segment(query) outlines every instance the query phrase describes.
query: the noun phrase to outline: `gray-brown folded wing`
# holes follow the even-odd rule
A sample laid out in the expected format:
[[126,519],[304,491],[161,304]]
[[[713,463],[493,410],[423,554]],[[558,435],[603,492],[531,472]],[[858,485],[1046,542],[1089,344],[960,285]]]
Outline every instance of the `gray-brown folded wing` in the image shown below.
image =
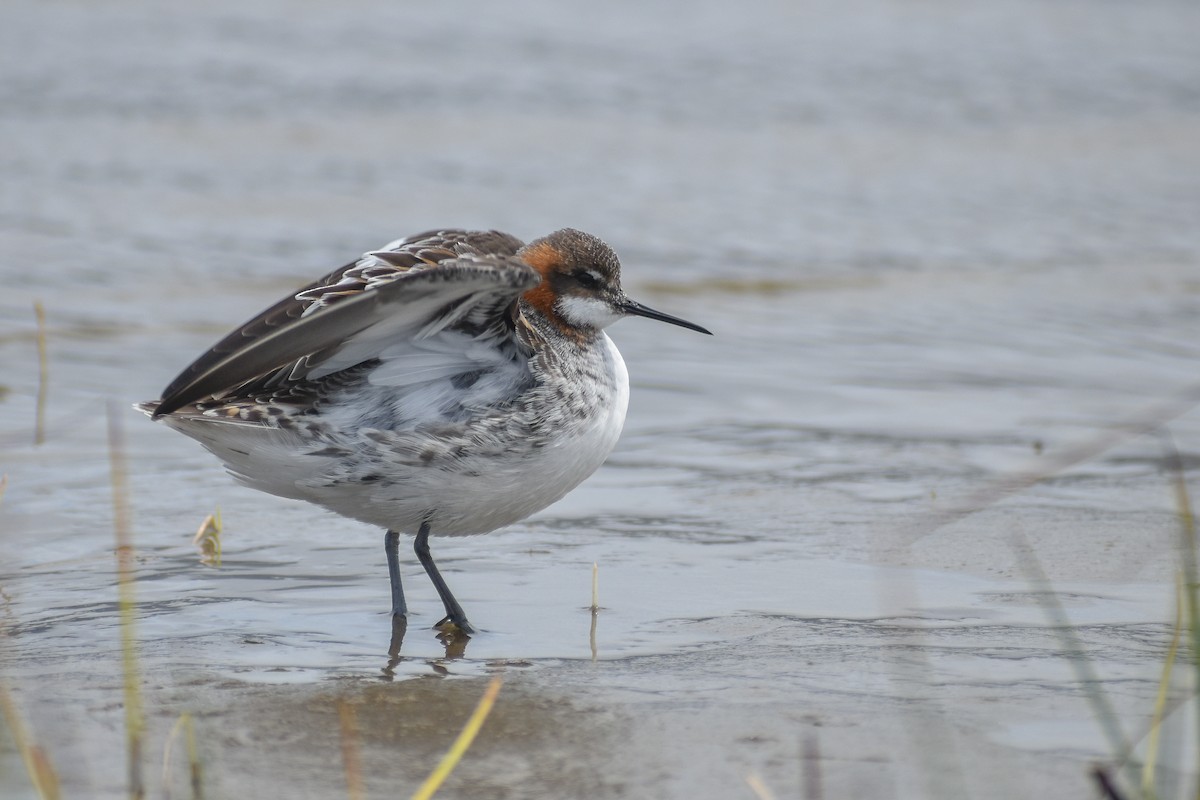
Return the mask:
[[433,337],[450,328],[465,334],[452,340],[490,341],[502,347],[518,347],[512,335],[515,304],[520,295],[540,281],[536,271],[513,257],[521,242],[512,237],[494,232],[436,231],[396,242],[387,249],[366,254],[362,259],[322,278],[242,325],[187,367],[165,390],[154,412],[157,417],[204,399],[280,387],[326,376],[371,360],[397,342]]

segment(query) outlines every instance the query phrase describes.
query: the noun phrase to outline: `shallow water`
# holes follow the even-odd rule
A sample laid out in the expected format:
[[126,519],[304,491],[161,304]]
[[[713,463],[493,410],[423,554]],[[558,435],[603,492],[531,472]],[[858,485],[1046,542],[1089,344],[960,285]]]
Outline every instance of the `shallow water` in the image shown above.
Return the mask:
[[[1,674],[72,796],[119,797],[125,784],[106,407],[120,418],[133,510],[148,762],[156,763],[178,713],[194,712],[213,795],[343,796],[337,700],[356,707],[369,793],[409,794],[448,745],[492,673],[506,676],[500,704],[447,792],[464,797],[737,797],[755,773],[780,796],[800,796],[818,778],[828,796],[951,797],[1092,796],[1087,765],[1111,754],[1021,559],[1026,541],[1060,598],[1130,737],[1145,731],[1170,636],[1178,517],[1161,437],[1119,433],[1122,422],[1166,422],[1189,470],[1200,464],[1200,414],[1192,410],[1200,343],[1200,66],[1193,4],[755,4],[738,9],[613,8],[585,25],[554,3],[401,11],[399,6],[243,3],[173,10],[131,1],[110,5],[13,3],[0,30],[0,280],[0,469],[9,479],[0,507]],[[625,436],[606,467],[556,506],[494,535],[433,541],[438,561],[481,634],[450,649],[429,630],[441,608],[411,555],[404,568],[414,618],[393,658],[381,531],[236,486],[201,448],[130,411],[226,330],[318,274],[394,237],[437,225],[494,226],[529,238],[568,224],[600,234],[622,254],[630,295],[713,329],[712,338],[632,319],[613,328],[635,384]],[[33,446],[37,369],[33,301],[47,306],[50,373],[47,442]],[[202,565],[190,535],[219,506],[225,523],[221,567]],[[29,796],[8,738],[0,738],[4,796]],[[1002,494],[1005,477],[1028,470],[1050,473],[1033,488]],[[600,613],[590,614],[592,566],[598,564]],[[1178,748],[1167,769],[1195,767]]]

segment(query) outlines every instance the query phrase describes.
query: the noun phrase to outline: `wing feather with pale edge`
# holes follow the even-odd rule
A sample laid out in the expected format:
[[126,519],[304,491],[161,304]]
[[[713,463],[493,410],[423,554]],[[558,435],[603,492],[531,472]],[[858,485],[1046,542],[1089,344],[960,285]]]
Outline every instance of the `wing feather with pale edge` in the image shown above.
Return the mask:
[[310,374],[325,375],[375,357],[398,338],[430,336],[449,324],[464,325],[476,337],[512,336],[514,306],[520,295],[540,282],[537,272],[513,256],[521,244],[515,238],[494,232],[439,231],[404,239],[330,274],[270,308],[230,334],[188,367],[166,388],[153,414],[157,417],[210,397],[243,392],[250,386],[284,385],[302,381]]

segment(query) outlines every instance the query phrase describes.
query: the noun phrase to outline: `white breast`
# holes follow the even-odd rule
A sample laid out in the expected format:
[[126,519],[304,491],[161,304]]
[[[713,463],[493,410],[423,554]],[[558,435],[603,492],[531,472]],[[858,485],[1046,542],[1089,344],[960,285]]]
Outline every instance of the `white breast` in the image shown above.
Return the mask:
[[[607,336],[602,336],[602,346],[593,351],[589,366],[600,380],[588,380],[586,387],[573,386],[572,400],[587,402],[588,414],[580,415],[560,406],[545,408],[544,424],[537,435],[508,436],[502,433],[461,454],[451,465],[439,468],[419,465],[394,466],[393,480],[365,484],[350,491],[345,483],[323,486],[319,480],[306,486],[306,498],[344,515],[384,527],[413,532],[428,518],[434,535],[481,534],[526,518],[560,499],[598,469],[617,444],[625,420],[629,397],[628,373],[619,351]],[[545,403],[554,403],[557,397],[554,385],[543,387]]]

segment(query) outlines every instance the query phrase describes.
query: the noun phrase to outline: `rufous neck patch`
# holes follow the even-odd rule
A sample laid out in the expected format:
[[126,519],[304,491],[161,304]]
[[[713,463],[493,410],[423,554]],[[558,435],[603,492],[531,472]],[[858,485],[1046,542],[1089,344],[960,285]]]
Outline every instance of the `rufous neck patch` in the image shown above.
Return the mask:
[[523,300],[561,327],[562,321],[558,319],[555,307],[557,295],[553,287],[553,273],[563,265],[562,257],[555,247],[546,242],[540,242],[521,250],[520,258],[536,270],[543,277],[540,284],[524,293]]
[[542,277],[541,283],[523,294],[522,300],[569,339],[582,342],[588,338],[586,333],[562,318],[557,308],[558,294],[555,288],[555,274],[564,268],[564,261],[560,252],[548,242],[541,242],[525,248],[519,254],[520,258],[536,270]]

